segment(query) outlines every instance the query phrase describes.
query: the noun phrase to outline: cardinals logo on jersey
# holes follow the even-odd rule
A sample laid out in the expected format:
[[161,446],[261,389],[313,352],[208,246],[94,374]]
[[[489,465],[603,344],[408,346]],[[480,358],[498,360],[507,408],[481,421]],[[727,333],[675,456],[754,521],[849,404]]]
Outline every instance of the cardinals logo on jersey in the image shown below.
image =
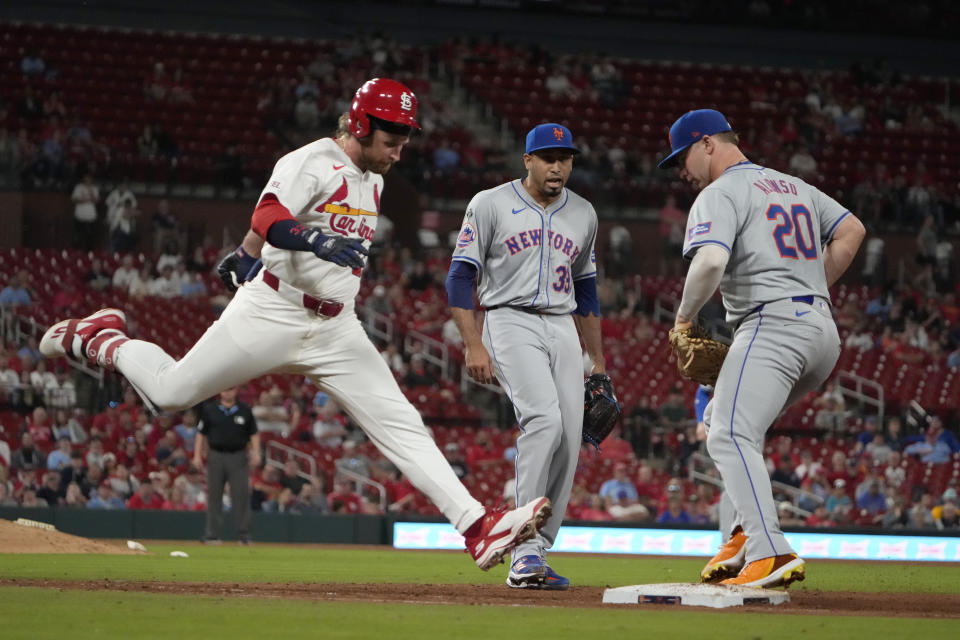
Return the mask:
[[374,200],[377,211],[373,212],[354,208],[345,202],[349,194],[347,181],[344,177],[342,183],[330,197],[315,208],[314,211],[330,214],[329,225],[333,232],[346,236],[358,236],[363,239],[372,242],[376,229],[367,224],[363,216],[377,216],[379,212],[379,195],[374,191]]
[[330,197],[315,208],[315,211],[321,212],[325,211],[327,205],[335,203],[342,203],[348,196],[349,192],[346,178],[344,177],[341,185]]
[[457,248],[465,248],[470,246],[476,240],[476,233],[474,227],[469,223],[465,223],[463,226],[457,239]]

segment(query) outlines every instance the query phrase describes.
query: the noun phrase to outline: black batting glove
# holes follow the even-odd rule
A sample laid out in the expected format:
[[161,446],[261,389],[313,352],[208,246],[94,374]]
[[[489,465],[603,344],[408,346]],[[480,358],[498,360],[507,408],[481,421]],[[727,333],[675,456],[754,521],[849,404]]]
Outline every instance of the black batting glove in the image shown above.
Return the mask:
[[257,261],[257,260],[245,252],[241,246],[223,258],[217,266],[217,271],[218,275],[223,282],[228,291],[235,292],[246,280],[251,268]]

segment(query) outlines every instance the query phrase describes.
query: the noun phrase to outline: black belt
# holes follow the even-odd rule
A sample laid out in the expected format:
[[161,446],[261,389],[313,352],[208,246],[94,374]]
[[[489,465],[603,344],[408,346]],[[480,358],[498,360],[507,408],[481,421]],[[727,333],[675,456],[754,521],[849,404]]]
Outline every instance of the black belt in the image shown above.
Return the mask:
[[494,305],[485,309],[489,311],[502,308],[507,308],[516,310],[533,315],[562,315],[564,314],[554,313],[546,309],[511,305]]
[[211,450],[219,453],[230,454],[240,452],[245,450],[247,446],[237,449],[226,449],[216,448],[211,446],[210,448]]
[[[342,311],[344,304],[338,301],[318,299],[303,292],[302,299],[297,300],[306,308],[312,311],[318,315],[329,317],[335,317]],[[263,273],[263,282],[279,293],[283,293],[280,287],[281,282],[278,277],[273,274],[264,268]],[[288,287],[284,290],[288,291],[293,287]]]

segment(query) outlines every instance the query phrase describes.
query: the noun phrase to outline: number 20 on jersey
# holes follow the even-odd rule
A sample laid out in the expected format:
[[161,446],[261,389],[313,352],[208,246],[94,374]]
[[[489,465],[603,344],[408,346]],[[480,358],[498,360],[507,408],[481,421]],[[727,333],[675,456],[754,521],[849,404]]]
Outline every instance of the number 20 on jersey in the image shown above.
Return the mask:
[[818,255],[811,214],[804,204],[795,204],[791,206],[789,212],[782,206],[778,204],[771,204],[766,213],[766,219],[779,222],[774,229],[772,235],[780,254],[784,258],[797,259],[801,256],[808,260],[816,260]]

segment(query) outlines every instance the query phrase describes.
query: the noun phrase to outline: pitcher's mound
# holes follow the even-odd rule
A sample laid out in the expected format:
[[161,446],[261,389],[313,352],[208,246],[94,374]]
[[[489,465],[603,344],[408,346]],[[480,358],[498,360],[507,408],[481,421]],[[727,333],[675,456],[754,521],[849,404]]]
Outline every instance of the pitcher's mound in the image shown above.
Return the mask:
[[143,553],[127,549],[123,540],[115,543],[97,541],[52,530],[18,524],[0,518],[0,553],[73,554],[93,553],[100,554],[132,554]]

